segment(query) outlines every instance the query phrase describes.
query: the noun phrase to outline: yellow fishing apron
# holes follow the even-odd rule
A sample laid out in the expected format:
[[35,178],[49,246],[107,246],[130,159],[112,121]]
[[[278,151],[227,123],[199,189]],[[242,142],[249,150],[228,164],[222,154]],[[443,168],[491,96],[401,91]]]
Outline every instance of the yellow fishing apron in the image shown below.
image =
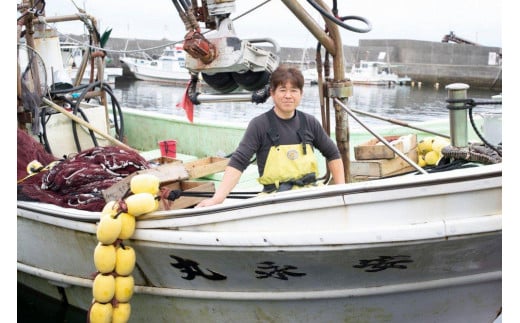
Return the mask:
[[295,144],[291,145],[284,145],[272,146],[269,151],[264,170],[263,175],[257,180],[264,185],[264,192],[283,191],[316,185],[316,179],[318,175],[318,167],[317,160],[311,145],[306,143],[306,154],[303,153],[303,144]]

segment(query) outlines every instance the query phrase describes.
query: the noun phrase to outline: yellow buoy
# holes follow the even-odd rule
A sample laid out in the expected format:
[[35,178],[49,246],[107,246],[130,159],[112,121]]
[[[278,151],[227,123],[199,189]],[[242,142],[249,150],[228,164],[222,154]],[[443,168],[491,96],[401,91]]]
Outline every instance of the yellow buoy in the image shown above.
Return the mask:
[[436,165],[439,159],[440,159],[440,155],[437,152],[432,150],[433,151],[429,151],[424,157],[425,161],[427,165]]
[[424,155],[430,151],[432,150],[432,146],[434,139],[433,137],[429,137],[427,138],[421,139],[417,145],[417,150],[419,154],[423,154]]
[[426,166],[426,161],[424,160],[424,156],[421,154],[419,154],[418,157],[418,166],[422,167]]
[[134,216],[137,216],[157,210],[159,204],[155,201],[155,196],[149,193],[139,193],[128,196],[125,200],[127,207],[127,213],[128,213]]
[[98,274],[95,278],[93,284],[92,290],[94,299],[100,303],[106,303],[111,301],[115,294],[116,285],[114,277],[110,274]]
[[106,245],[114,243],[120,235],[122,227],[122,221],[120,217],[116,217],[110,214],[102,214],[102,215],[98,224],[96,234],[98,241]]
[[110,323],[112,322],[113,314],[113,308],[111,303],[109,303],[103,304],[98,302],[94,302],[91,306],[89,314],[90,323]]
[[39,172],[43,169],[43,165],[37,160],[33,160],[28,164],[26,168],[26,172],[29,174],[35,174]]
[[116,201],[111,201],[107,202],[101,212],[103,214],[108,214],[113,215],[117,214],[118,210],[118,205]]
[[149,193],[155,196],[159,191],[160,185],[160,181],[158,177],[154,175],[145,173],[143,174],[138,174],[132,177],[130,181],[130,189],[133,194],[144,193]]
[[114,296],[118,302],[129,302],[133,294],[134,286],[134,280],[133,276],[117,276],[115,279],[115,292]]
[[436,137],[433,143],[432,144],[432,150],[436,151],[438,154],[442,154],[442,149],[447,146],[450,145],[450,141],[447,140],[447,139],[439,137]]
[[116,249],[114,245],[105,245],[99,242],[94,251],[94,263],[97,270],[101,273],[109,273],[115,270],[116,264]]
[[134,233],[136,224],[135,217],[131,215],[128,213],[122,213],[118,216],[120,217],[122,222],[122,226],[121,231],[118,238],[124,240],[130,238]]
[[121,246],[116,249],[116,256],[115,271],[118,275],[123,276],[127,276],[131,274],[135,266],[136,256],[135,251],[132,247],[128,246],[121,247]]
[[129,319],[131,314],[131,307],[130,303],[123,303],[121,302],[114,306],[112,323],[124,323],[128,322]]

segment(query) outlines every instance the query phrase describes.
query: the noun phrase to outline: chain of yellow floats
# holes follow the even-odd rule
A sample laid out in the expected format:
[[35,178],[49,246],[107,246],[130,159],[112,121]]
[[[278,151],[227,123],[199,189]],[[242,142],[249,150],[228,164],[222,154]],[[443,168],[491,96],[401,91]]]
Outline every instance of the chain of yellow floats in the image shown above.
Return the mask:
[[159,201],[156,197],[159,192],[160,181],[156,176],[148,174],[138,174],[130,179],[130,195],[119,201],[109,201],[102,210],[96,233],[98,243],[94,251],[94,263],[97,270],[92,287],[93,300],[88,313],[88,322],[93,323],[125,323],[130,319],[131,311],[130,299],[132,298],[134,289],[134,279],[132,275],[136,260],[136,255],[134,249],[122,241],[133,237],[136,225],[136,217],[157,210],[159,206]]

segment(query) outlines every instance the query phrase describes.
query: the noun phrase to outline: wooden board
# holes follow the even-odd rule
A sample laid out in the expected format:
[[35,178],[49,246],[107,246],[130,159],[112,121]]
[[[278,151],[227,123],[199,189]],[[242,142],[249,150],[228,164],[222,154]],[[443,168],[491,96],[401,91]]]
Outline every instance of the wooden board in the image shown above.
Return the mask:
[[[376,178],[403,173],[412,166],[400,157],[397,157],[392,159],[378,159],[358,161],[350,161],[350,168],[351,176],[364,176]],[[418,157],[416,149],[411,149],[408,153],[404,154],[413,161],[417,163]]]
[[[360,160],[387,159],[392,159],[398,156],[393,150],[381,142],[376,137],[360,145],[354,147],[355,159]],[[383,138],[387,141],[400,152],[407,153],[411,150],[416,148],[417,144],[417,138],[416,134],[411,134],[407,135],[386,136]]]
[[[213,182],[199,181],[182,181],[165,185],[160,187],[165,187],[171,190],[180,190],[188,192],[204,192],[213,193],[215,190],[215,186]],[[159,210],[165,210],[180,209],[189,207],[193,206],[197,204],[204,199],[211,197],[209,196],[205,197],[187,196],[182,196],[173,201],[168,201],[164,204],[161,200]]]
[[182,160],[177,159],[170,157],[160,157],[149,160],[147,162],[153,165],[158,166],[165,164],[173,163],[182,164]]
[[207,158],[200,159],[195,161],[184,163],[184,165],[189,175],[189,178],[192,179],[200,178],[208,175],[224,171],[229,161],[229,158],[211,157],[205,157]]

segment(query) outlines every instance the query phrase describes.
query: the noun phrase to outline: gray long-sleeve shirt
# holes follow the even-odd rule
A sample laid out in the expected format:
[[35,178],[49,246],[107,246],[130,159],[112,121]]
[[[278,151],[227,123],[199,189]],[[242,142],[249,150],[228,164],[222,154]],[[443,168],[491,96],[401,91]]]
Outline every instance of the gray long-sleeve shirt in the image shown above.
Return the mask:
[[[256,117],[251,120],[241,141],[238,147],[232,155],[228,165],[242,171],[248,166],[252,157],[256,153],[259,176],[263,175],[266,160],[270,149],[273,144],[269,136],[269,130],[271,127],[267,113],[274,113],[271,110]],[[318,120],[312,115],[305,113],[306,124],[306,139],[313,147],[317,148],[326,159],[328,161],[340,158],[340,154],[336,145],[333,141],[325,132]],[[279,145],[288,145],[302,143],[297,133],[300,128],[300,119],[297,112],[294,117],[287,120],[279,118],[275,115],[274,119],[279,136]]]

